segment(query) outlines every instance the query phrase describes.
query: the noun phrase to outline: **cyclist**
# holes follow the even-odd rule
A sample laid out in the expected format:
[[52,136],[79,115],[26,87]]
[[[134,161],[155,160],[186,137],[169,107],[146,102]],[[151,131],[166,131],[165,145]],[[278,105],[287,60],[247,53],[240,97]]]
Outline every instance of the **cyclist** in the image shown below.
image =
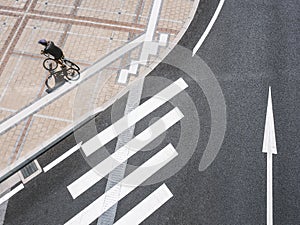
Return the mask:
[[64,57],[64,55],[61,49],[55,45],[53,41],[47,41],[44,39],[42,39],[38,41],[38,43],[44,46],[45,46],[44,50],[41,50],[41,54],[48,54],[52,55],[55,59],[56,60],[61,64],[63,64],[59,61],[62,60]]

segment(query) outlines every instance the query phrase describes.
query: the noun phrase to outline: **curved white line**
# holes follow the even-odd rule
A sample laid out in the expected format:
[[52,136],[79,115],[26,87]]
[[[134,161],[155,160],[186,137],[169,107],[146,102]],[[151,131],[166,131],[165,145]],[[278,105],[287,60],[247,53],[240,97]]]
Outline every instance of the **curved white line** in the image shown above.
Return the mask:
[[225,0],[220,0],[219,4],[211,20],[206,29],[201,37],[198,42],[193,49],[193,53],[192,56],[194,56],[203,43],[213,26],[218,17],[221,10],[224,4]]

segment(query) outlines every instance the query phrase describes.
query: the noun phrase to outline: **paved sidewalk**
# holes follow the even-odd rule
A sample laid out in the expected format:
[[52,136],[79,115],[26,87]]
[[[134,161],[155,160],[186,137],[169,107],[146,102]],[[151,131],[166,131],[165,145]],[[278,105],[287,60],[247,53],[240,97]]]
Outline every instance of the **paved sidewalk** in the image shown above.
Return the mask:
[[[46,95],[44,82],[48,75],[42,66],[43,57],[39,53],[42,47],[37,44],[38,39],[44,38],[52,40],[64,50],[65,56],[80,65],[82,70],[92,65],[96,61],[145,32],[150,18],[153,0],[76,0],[72,1],[62,0],[18,0],[14,1],[0,0],[0,121],[2,122],[14,115],[24,108]],[[132,60],[139,60],[142,46],[124,55],[82,85],[95,88],[85,95],[86,99],[78,99],[78,88],[74,89],[36,113],[22,121],[0,136],[0,150],[1,156],[0,171],[3,171],[20,159],[31,154],[41,148],[43,143],[56,135],[72,124],[75,119],[85,114],[91,109],[97,108],[107,102],[122,90],[154,60],[163,55],[166,45],[178,40],[177,36],[191,18],[191,11],[197,7],[197,2],[189,0],[163,0],[154,37],[155,40],[166,40],[169,42],[159,46],[158,55],[148,57],[149,62],[134,75],[126,73]],[[89,102],[78,109],[74,107],[78,102]]]

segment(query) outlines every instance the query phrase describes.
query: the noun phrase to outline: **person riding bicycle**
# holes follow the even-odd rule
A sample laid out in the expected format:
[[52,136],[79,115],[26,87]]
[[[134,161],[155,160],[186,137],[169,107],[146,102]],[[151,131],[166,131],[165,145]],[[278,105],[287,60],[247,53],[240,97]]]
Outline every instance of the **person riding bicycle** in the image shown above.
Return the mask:
[[41,50],[41,54],[49,54],[53,56],[57,61],[62,60],[64,57],[63,51],[58,47],[55,45],[53,41],[48,41],[44,39],[42,39],[38,41],[38,43],[44,46],[45,46],[44,50]]

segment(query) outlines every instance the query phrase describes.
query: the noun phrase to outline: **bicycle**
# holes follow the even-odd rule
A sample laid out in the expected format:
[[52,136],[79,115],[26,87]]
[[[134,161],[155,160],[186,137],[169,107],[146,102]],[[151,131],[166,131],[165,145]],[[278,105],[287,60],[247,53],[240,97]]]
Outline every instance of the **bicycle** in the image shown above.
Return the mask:
[[[74,63],[69,60],[64,59],[57,60],[48,55],[49,54],[41,53],[47,57],[44,61],[43,63],[43,67],[50,72],[50,74],[46,80],[45,82],[46,86],[50,89],[52,89],[56,87],[58,83],[62,83],[61,84],[65,82],[65,77],[68,80],[77,81],[80,77],[80,68]],[[59,71],[55,71],[55,70],[58,66],[59,63],[61,66],[61,70]]]
[[[71,61],[64,58],[58,60],[54,58],[50,55],[45,53],[40,53],[47,57],[43,62],[43,66],[46,70],[50,71],[52,69],[53,70],[55,70],[58,66],[59,63],[61,66],[65,65],[76,70],[80,71],[80,67]],[[50,63],[52,66],[52,68],[50,70]]]

